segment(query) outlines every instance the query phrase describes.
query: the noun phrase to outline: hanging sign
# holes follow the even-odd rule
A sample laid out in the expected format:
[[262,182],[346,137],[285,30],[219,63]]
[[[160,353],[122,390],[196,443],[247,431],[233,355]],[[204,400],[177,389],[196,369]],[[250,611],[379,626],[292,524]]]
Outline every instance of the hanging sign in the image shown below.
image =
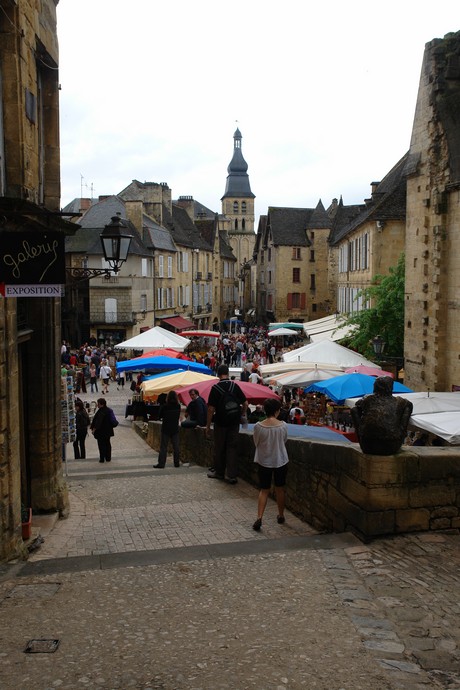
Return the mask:
[[[21,294],[10,294],[5,291],[5,296],[58,296],[47,291],[50,287],[65,284],[65,268],[64,235],[53,231],[37,232],[23,231],[25,232],[0,232],[0,283],[5,284],[5,289],[14,286],[23,289]],[[30,294],[25,294],[28,287]],[[38,288],[43,288],[42,293]]]

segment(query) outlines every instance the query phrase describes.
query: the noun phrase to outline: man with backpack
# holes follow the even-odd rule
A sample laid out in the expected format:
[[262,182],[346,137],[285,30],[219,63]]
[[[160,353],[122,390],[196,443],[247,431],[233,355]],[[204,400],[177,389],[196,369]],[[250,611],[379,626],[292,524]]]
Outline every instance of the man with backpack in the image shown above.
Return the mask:
[[229,379],[229,369],[227,365],[223,364],[218,367],[217,374],[219,378],[219,382],[213,385],[208,398],[208,407],[206,435],[209,439],[211,422],[214,421],[214,465],[207,473],[208,478],[215,478],[227,481],[231,484],[237,484],[238,463],[238,444],[239,426],[242,420],[246,418],[246,413],[248,402],[243,392],[236,382]]

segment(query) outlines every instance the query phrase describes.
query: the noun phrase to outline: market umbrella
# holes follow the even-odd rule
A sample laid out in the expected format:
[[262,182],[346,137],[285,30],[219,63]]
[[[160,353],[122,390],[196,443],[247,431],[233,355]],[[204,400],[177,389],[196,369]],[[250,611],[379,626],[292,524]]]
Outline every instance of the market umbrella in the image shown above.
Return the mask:
[[162,356],[175,358],[179,359],[190,360],[190,358],[186,355],[181,352],[168,348],[161,348],[157,349],[151,350],[139,356],[139,358],[144,357],[155,357]]
[[283,354],[283,362],[311,362],[337,366],[343,369],[363,364],[374,368],[375,364],[361,355],[330,340],[324,340],[326,341],[314,342]]
[[269,378],[269,383],[276,384],[277,386],[290,387],[302,387],[310,385],[314,383],[330,379],[344,374],[345,373],[340,373],[335,369],[326,369],[315,367],[295,372],[291,372],[277,375]]
[[181,371],[157,377],[153,377],[142,382],[141,387],[144,400],[154,398],[161,393],[168,392],[184,386],[193,386],[200,382],[211,380],[214,384],[218,379],[216,377],[187,370]]
[[411,415],[409,423],[412,425],[438,436],[442,438],[452,445],[460,445],[460,415],[458,411],[440,412]]
[[212,375],[212,371],[204,365],[196,362],[160,356],[159,357],[143,358],[137,358],[116,363],[116,367],[117,371],[156,371],[180,369],[185,369],[202,373]]
[[[346,374],[313,384],[307,388],[305,392],[319,392],[324,394],[332,400],[341,404],[348,398],[358,397],[372,393],[374,388],[375,377],[357,373]],[[393,383],[393,393],[406,392],[412,392],[410,389],[398,382]]]
[[268,333],[268,337],[286,336],[297,335],[297,331],[293,329],[282,327],[281,327],[269,332]]
[[156,348],[171,348],[175,350],[183,351],[190,344],[190,340],[182,337],[159,326],[155,326],[127,340],[115,345],[115,349],[141,349],[146,350]]
[[383,376],[389,376],[394,379],[393,373],[383,370],[377,366],[369,366],[362,364],[354,366],[345,369],[345,373],[359,373],[376,377]]
[[[281,399],[273,390],[266,386],[259,384],[255,384],[247,382],[236,381],[237,385],[241,388],[249,403],[254,404],[262,403],[268,398]],[[211,388],[216,382],[216,380],[204,381],[178,389],[177,392],[180,400],[187,406],[191,400],[189,393],[190,389],[195,388],[207,403]]]
[[221,333],[210,330],[189,330],[187,331],[182,331],[179,335],[186,338],[195,337],[220,338]]

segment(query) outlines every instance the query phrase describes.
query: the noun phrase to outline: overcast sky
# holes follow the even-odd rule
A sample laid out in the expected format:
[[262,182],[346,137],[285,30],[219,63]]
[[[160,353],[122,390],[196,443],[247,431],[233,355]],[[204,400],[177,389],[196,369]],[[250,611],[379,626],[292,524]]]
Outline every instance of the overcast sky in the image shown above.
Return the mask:
[[271,206],[312,207],[321,197],[325,206],[342,195],[345,204],[360,203],[370,194],[370,181],[381,180],[409,147],[425,42],[460,29],[459,0],[387,0],[383,3],[360,0],[233,0],[229,2],[213,0],[60,0],[57,10],[60,51],[61,170],[63,207],[75,197],[118,193],[133,180],[169,183],[174,198],[189,194],[214,211],[220,211],[229,163],[233,153],[233,133],[238,125],[243,137],[242,148],[256,200],[256,221]]

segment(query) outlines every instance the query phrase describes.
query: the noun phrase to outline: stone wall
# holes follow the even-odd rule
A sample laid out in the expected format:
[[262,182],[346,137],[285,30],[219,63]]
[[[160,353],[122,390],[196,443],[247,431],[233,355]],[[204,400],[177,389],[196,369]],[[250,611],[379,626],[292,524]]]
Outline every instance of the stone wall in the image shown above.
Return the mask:
[[[290,461],[286,490],[286,507],[320,531],[334,532],[351,531],[365,541],[378,536],[418,531],[460,529],[460,464],[459,449],[454,447],[406,448],[394,456],[374,456],[363,454],[358,445],[327,442],[320,443],[302,439],[288,439],[287,445]],[[212,466],[213,441],[207,441],[203,429],[180,429],[181,462],[192,461],[204,467]],[[253,462],[254,448],[251,432],[241,432],[239,453],[240,461],[240,477],[257,486],[257,476]],[[145,441],[155,450],[159,449],[161,426],[160,422],[149,422]],[[142,435],[142,424],[135,423],[135,426]]]

